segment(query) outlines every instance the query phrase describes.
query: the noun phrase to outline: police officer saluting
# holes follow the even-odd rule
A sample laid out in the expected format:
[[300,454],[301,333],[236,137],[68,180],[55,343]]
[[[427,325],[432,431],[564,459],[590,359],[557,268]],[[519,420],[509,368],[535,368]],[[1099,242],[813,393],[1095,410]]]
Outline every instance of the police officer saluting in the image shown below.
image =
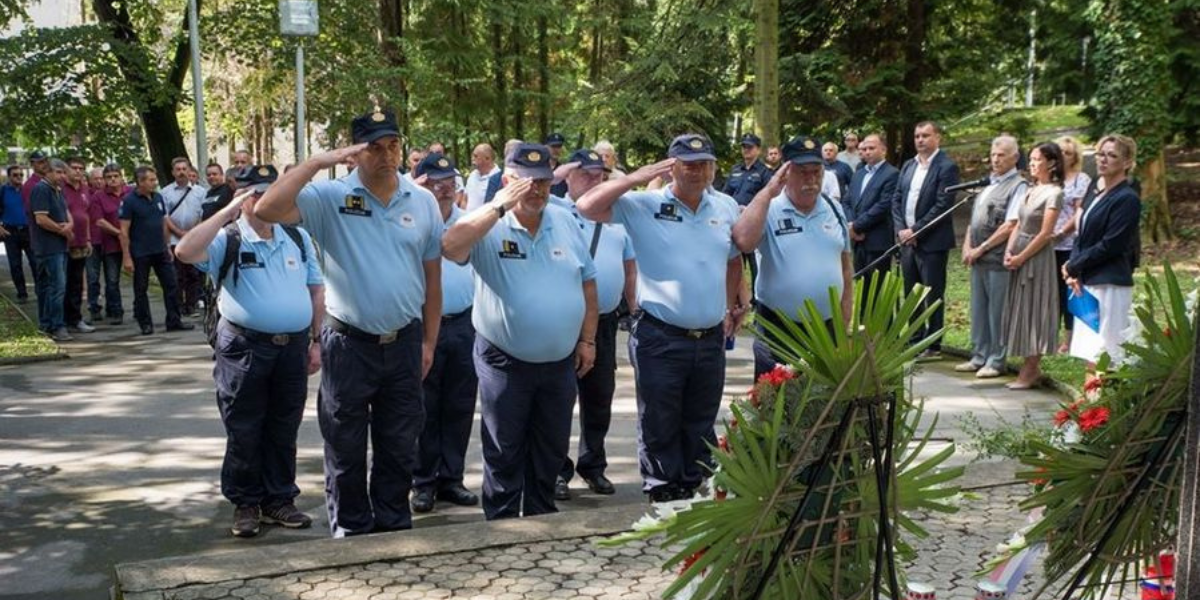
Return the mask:
[[[441,274],[443,299],[441,325],[432,366],[424,379],[425,425],[418,442],[417,465],[414,474],[412,509],[420,513],[432,511],[436,499],[463,506],[478,504],[478,497],[463,486],[465,458],[473,423],[478,385],[473,359],[475,331],[471,323],[471,311],[474,294],[474,270],[468,265],[460,265],[443,257]],[[415,182],[429,190],[435,197],[446,228],[453,226],[465,213],[455,205],[458,173],[453,160],[440,154],[430,152],[414,170]]]
[[[258,535],[260,522],[292,528],[308,528],[313,520],[296,508],[296,439],[307,397],[307,377],[320,368],[319,346],[310,342],[310,332],[319,326],[324,314],[324,287],[311,238],[302,230],[264,222],[253,214],[256,200],[278,176],[273,165],[249,167],[242,176],[243,193],[218,212],[218,218],[209,218],[187,232],[176,248],[176,258],[205,272],[219,289],[218,306],[222,317],[216,337],[214,375],[218,406],[228,436],[221,476],[222,494],[236,506],[231,532],[240,538]],[[242,218],[225,227],[240,209]]]
[[[410,491],[417,438],[425,420],[421,382],[432,361],[442,315],[440,241],[444,226],[435,200],[427,190],[401,179],[398,172],[403,156],[394,114],[377,109],[352,121],[353,146],[319,154],[287,171],[254,207],[257,215],[267,222],[302,223],[322,250],[322,265],[327,280],[326,319],[320,338],[323,372],[318,401],[319,425],[325,441],[326,500],[334,537],[411,528]],[[349,157],[355,158],[358,167],[344,178],[307,183],[315,174],[344,162]],[[373,449],[369,488],[367,452],[368,435]]]
[[[639,456],[644,490],[654,502],[692,497],[706,475],[702,464],[712,464],[708,444],[715,444],[714,423],[719,409],[725,378],[725,337],[734,335],[744,312],[737,299],[742,282],[742,259],[730,235],[739,210],[730,198],[707,191],[716,165],[711,142],[702,135],[690,134],[677,137],[669,147],[667,160],[642,168],[628,176],[599,184],[576,202],[584,218],[624,224],[638,256],[638,302],[642,311],[631,329],[630,354],[635,370],[639,413]],[[673,183],[656,191],[630,192],[670,170]]]
[[[821,194],[824,171],[819,140],[799,135],[782,148],[785,162],[745,211],[733,230],[733,236],[738,248],[745,252],[756,251],[761,269],[756,286],[757,309],[756,318],[780,324],[778,311],[785,318],[798,320],[807,300],[812,300],[828,327],[833,327],[829,288],[833,287],[840,302],[843,320],[849,321],[852,307],[852,257],[847,225],[840,204]],[[755,377],[772,370],[778,359],[761,339],[765,332],[760,328],[760,339],[755,342]]]
[[579,218],[573,199],[580,197],[603,181],[609,171],[600,155],[591,150],[578,150],[570,156],[565,166],[568,170],[564,182],[569,186],[566,198],[552,196],[550,201],[569,210],[578,217],[583,238],[595,263],[599,314],[596,339],[596,359],[594,369],[578,379],[580,426],[580,436],[577,466],[568,457],[556,483],[555,500],[570,500],[568,483],[577,471],[593,493],[606,495],[616,493],[613,484],[604,474],[607,464],[604,442],[611,423],[611,407],[615,386],[616,359],[617,309],[624,294],[631,307],[636,306],[636,268],[633,245],[622,225],[602,224]]
[[542,145],[521,143],[506,158],[505,185],[492,202],[469,213],[447,231],[442,246],[446,257],[462,264],[469,259],[477,274],[476,301],[472,320],[477,332],[474,359],[480,385],[484,468],[483,509],[488,520],[556,512],[554,496],[555,481],[567,455],[577,377],[586,375],[595,361],[597,307],[596,270],[575,220],[564,208],[547,204],[553,174],[549,166],[549,149]]

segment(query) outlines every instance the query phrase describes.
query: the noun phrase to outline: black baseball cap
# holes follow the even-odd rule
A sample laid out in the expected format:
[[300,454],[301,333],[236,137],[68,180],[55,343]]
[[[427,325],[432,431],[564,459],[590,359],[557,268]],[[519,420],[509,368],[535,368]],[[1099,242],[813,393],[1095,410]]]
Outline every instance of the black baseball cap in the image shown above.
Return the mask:
[[369,143],[384,137],[393,136],[399,137],[399,130],[394,113],[389,110],[382,110],[378,109],[355,118],[352,122],[352,139],[355,144],[362,143]]
[[668,150],[668,157],[675,158],[684,162],[707,161],[716,161],[715,153],[712,142],[705,136],[697,134],[685,134],[674,138]]
[[242,169],[236,176],[237,185],[239,190],[252,189],[255,193],[260,194],[266,191],[269,186],[278,179],[278,174],[277,169],[272,165],[267,164],[263,165],[258,165],[248,166]]
[[570,163],[579,162],[579,169],[588,170],[598,170],[607,172],[611,172],[602,159],[595,151],[588,149],[580,149],[571,154],[565,162]]
[[505,167],[514,171],[518,176],[531,178],[535,180],[552,180],[554,176],[549,162],[550,158],[549,148],[543,144],[521,143],[515,147],[505,159]]
[[781,149],[784,158],[795,165],[814,164],[823,164],[823,158],[821,154],[822,143],[819,139],[804,135],[799,135],[787,142]]
[[561,146],[565,144],[565,139],[562,134],[557,132],[553,132],[545,138],[544,143],[547,146]]
[[33,150],[28,156],[28,160],[31,162],[38,162],[46,160],[48,158],[46,154],[40,150]]
[[439,153],[429,153],[414,169],[413,173],[415,178],[424,175],[431,180],[440,180],[454,177],[459,175],[454,160]]
[[743,147],[747,146],[751,146],[761,147],[761,143],[762,141],[760,137],[752,133],[746,133],[741,140],[741,144]]

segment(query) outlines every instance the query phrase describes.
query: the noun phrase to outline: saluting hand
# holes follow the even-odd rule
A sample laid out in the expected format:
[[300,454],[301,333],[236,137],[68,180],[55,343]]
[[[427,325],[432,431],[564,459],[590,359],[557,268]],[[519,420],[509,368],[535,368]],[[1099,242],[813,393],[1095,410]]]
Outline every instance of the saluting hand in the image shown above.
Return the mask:
[[581,163],[577,161],[575,162],[570,162],[559,165],[553,172],[554,180],[556,183],[565,180],[569,173],[579,167]]
[[501,203],[506,210],[511,208],[522,198],[526,195],[533,185],[533,180],[530,178],[516,178],[508,182],[495,196],[492,201]]
[[789,161],[778,168],[765,187],[769,192],[770,199],[776,197],[783,189],[786,183],[788,174],[793,164]]
[[343,163],[345,159],[358,153],[367,148],[368,143],[361,143],[325,152],[312,156],[309,160],[315,163],[321,168],[330,168]]
[[669,173],[677,160],[676,158],[669,158],[662,161],[642,167],[627,176],[636,185],[647,185],[657,177]]

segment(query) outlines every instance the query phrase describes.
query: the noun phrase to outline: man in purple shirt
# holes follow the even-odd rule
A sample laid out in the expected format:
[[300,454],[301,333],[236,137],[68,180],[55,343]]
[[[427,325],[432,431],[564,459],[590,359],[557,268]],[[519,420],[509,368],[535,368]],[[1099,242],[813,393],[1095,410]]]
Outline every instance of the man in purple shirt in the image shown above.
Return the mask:
[[64,301],[64,320],[72,330],[79,333],[91,333],[95,328],[83,318],[83,306],[86,264],[91,251],[91,228],[89,214],[89,203],[86,184],[86,163],[80,158],[73,157],[67,160],[68,174],[62,190],[70,214],[74,232],[68,244],[67,283]]
[[[120,222],[118,214],[122,200],[131,190],[124,180],[121,168],[116,162],[104,166],[102,178],[103,186],[92,193],[89,209],[89,215],[92,226],[93,258],[97,279],[103,270],[104,284],[104,312],[110,323],[117,326],[123,323],[123,308],[120,284],[120,276],[122,265],[122,252]],[[97,322],[100,316],[98,300],[91,308],[93,323]]]

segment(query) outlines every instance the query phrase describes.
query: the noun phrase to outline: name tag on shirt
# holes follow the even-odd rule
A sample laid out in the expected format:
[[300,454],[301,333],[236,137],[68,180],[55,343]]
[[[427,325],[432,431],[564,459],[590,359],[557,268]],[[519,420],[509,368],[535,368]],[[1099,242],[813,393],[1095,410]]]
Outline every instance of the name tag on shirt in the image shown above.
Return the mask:
[[369,217],[372,215],[372,211],[366,208],[365,200],[362,196],[354,195],[346,195],[344,201],[344,206],[338,208],[340,214],[354,216]]
[[502,247],[499,253],[499,257],[503,259],[508,259],[527,260],[527,254],[520,251],[519,245],[515,241],[507,240],[502,240]]
[[262,268],[265,266],[258,261],[256,254],[253,252],[239,252],[239,261],[238,265],[240,269],[257,268]]
[[659,212],[653,214],[655,219],[677,222],[682,222],[682,217],[677,214],[675,205],[671,203],[661,203]]
[[803,227],[796,224],[792,218],[784,218],[777,223],[777,228],[774,232],[775,236],[780,236],[799,233],[803,232]]

